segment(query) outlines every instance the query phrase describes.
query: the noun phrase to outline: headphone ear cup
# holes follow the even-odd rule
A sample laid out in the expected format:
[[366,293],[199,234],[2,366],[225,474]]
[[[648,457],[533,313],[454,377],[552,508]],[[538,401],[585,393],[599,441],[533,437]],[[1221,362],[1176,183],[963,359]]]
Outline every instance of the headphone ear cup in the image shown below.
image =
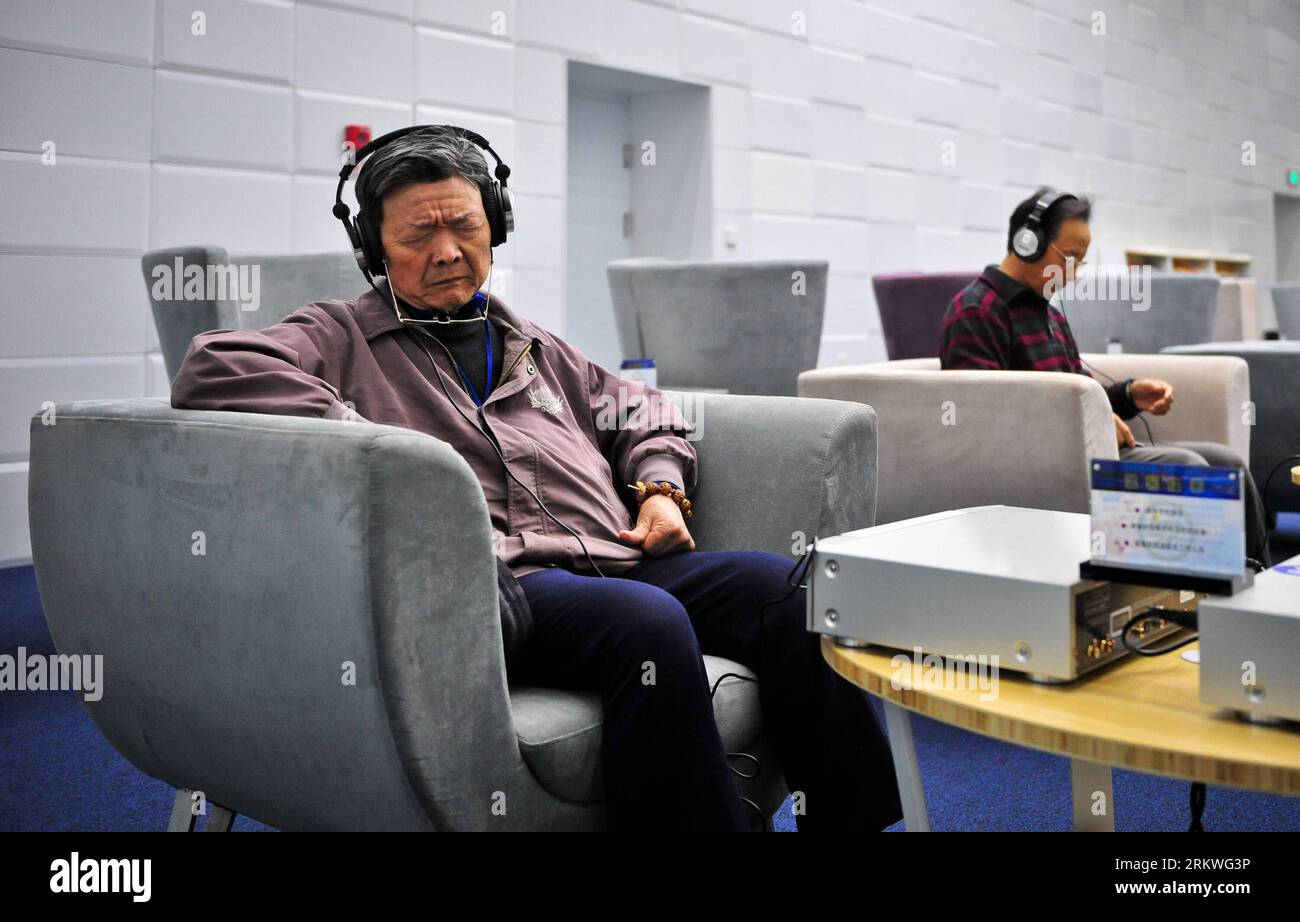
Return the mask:
[[1028,262],[1036,262],[1042,255],[1043,246],[1039,234],[1027,226],[1023,226],[1016,232],[1013,242],[1013,248],[1017,255]]
[[511,233],[515,231],[515,219],[512,194],[506,186],[497,186],[500,194],[500,205],[503,222],[503,228],[502,237],[503,241]]
[[373,274],[385,274],[383,247],[378,235],[363,213],[358,213],[355,222],[362,246],[362,252],[366,261],[366,268]]
[[507,201],[509,193],[501,187],[498,182],[493,181],[480,185],[481,194],[490,229],[490,246],[495,247],[505,242],[512,220],[507,223],[507,214],[503,207],[503,192]]
[[343,215],[342,222],[350,242],[354,257],[359,267],[364,271],[366,270],[366,260],[363,242],[355,221]]

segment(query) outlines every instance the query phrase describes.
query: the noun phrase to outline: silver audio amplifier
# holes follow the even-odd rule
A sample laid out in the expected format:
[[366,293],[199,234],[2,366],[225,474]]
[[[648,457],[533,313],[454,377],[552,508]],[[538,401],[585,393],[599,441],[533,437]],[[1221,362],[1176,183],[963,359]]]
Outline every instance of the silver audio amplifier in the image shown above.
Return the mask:
[[[1089,515],[1006,506],[987,506],[939,513],[817,540],[808,574],[808,630],[829,635],[848,645],[872,644],[957,658],[997,656],[998,668],[1023,672],[1040,681],[1069,681],[1126,655],[1118,635],[1127,620],[1153,607],[1196,610],[1196,592],[1084,580],[1079,577],[1079,564],[1090,557],[1091,528]],[[1146,644],[1179,631],[1176,625],[1157,623],[1141,637]]]
[[1300,652],[1300,555],[1255,575],[1255,585],[1231,597],[1207,597],[1201,602],[1198,614],[1198,631],[1200,635],[1200,693],[1202,702],[1229,708],[1252,720],[1300,720],[1300,671],[1295,664]]

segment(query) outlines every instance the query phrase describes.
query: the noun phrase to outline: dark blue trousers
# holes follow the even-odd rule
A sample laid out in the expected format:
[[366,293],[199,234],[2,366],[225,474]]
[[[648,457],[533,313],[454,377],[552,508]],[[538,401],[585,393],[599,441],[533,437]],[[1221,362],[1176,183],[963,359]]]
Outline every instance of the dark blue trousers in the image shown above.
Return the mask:
[[[702,653],[738,661],[757,673],[765,732],[791,791],[802,792],[805,813],[795,813],[798,830],[878,830],[902,818],[888,744],[864,692],[835,674],[821,657],[818,635],[806,631],[805,590],[791,592],[787,580],[794,562],[772,554],[749,551],[692,551],[647,558],[617,577],[584,576],[556,567],[520,578],[534,617],[534,632],[510,671],[511,683],[600,691],[604,706],[604,781],[612,829],[746,830],[754,825],[738,795],[717,730]],[[790,594],[785,601],[760,611],[764,603]]]

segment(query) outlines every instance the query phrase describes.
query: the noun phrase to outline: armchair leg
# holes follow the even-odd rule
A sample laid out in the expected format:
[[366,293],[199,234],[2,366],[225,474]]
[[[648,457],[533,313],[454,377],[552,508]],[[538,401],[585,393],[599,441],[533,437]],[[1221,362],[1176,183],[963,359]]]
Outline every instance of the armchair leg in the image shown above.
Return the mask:
[[190,790],[178,789],[175,797],[167,830],[169,832],[192,832],[195,818],[191,810]]
[[230,832],[235,816],[233,811],[214,803],[209,802],[209,816],[203,830],[205,832]]
[[[167,832],[190,832],[194,830],[195,818],[192,811],[191,790],[178,789],[174,800]],[[234,811],[209,801],[208,806],[208,818],[202,832],[230,832],[236,814]]]

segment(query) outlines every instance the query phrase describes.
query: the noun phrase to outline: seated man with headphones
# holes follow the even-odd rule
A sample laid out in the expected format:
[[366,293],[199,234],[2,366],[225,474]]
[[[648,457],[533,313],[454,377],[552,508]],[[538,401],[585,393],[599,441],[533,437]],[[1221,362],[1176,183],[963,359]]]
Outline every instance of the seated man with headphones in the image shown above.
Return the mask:
[[[623,830],[742,830],[754,827],[753,803],[741,800],[717,728],[702,653],[714,653],[739,661],[758,673],[766,732],[791,790],[804,793],[799,830],[878,830],[902,818],[890,750],[864,693],[835,675],[821,658],[818,635],[806,631],[804,590],[790,585],[791,563],[777,555],[748,551],[696,552],[688,526],[698,461],[686,419],[658,390],[611,374],[559,337],[516,313],[490,294],[493,251],[515,229],[507,167],[478,134],[450,126],[415,126],[380,137],[357,152],[359,212],[353,220],[341,194],[354,165],[342,168],[334,207],[372,290],[354,299],[311,303],[263,331],[214,331],[195,337],[172,388],[172,406],[365,420],[415,429],[448,442],[467,461],[482,486],[494,532],[504,611],[521,600],[532,628],[504,651],[511,683],[597,690],[604,701],[603,774],[610,825]],[[494,179],[479,148],[496,160]],[[701,515],[727,515],[726,509],[700,509]],[[654,664],[654,682],[643,681],[648,663]]]
[[[979,277],[955,296],[944,315],[940,352],[942,369],[1003,369],[1090,374],[1081,359],[1064,313],[1049,302],[1058,285],[1073,278],[1076,267],[1083,265],[1091,240],[1089,225],[1091,203],[1085,199],[1044,186],[1018,205],[1011,215],[1006,255],[999,266],[989,265]],[[1113,411],[1120,458],[1127,461],[1243,468],[1246,472],[1246,554],[1267,566],[1270,562],[1263,504],[1246,464],[1226,446],[1199,442],[1179,442],[1148,446],[1137,441],[1126,422],[1144,411],[1160,415],[1169,412],[1175,398],[1172,385],[1156,378],[1108,382],[1106,390]]]

